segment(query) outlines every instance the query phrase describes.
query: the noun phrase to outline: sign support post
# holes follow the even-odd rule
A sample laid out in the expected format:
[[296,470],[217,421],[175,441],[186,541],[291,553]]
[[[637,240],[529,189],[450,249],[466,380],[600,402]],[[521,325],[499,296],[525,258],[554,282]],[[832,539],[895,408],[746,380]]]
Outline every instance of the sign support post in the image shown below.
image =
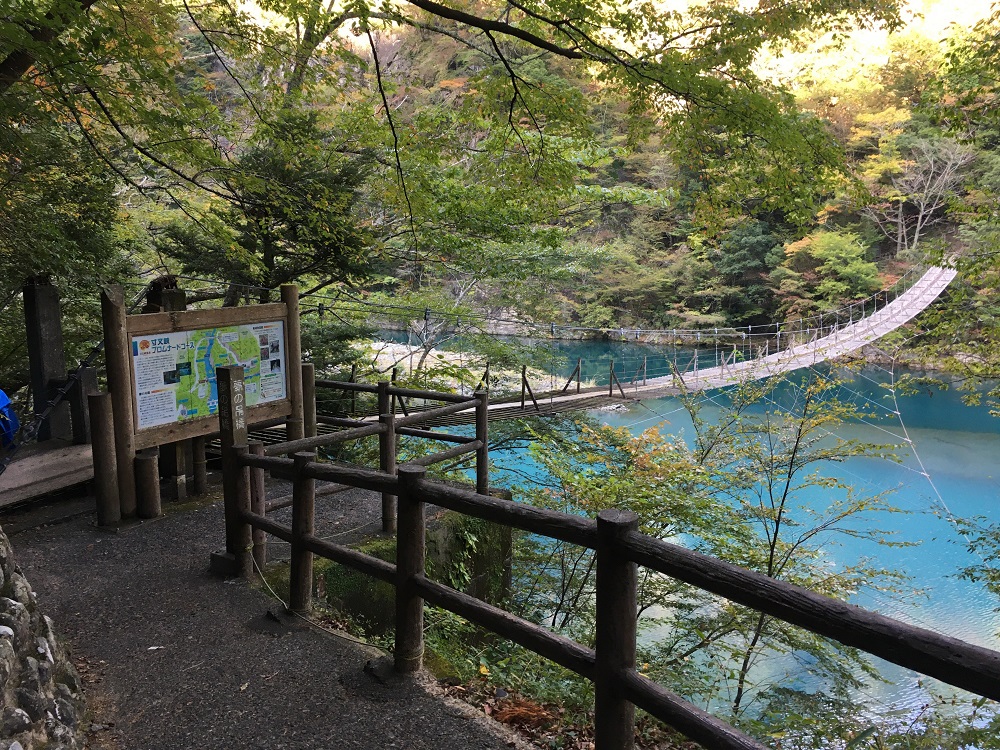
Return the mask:
[[111,395],[115,437],[115,448],[120,510],[122,519],[133,518],[136,514],[137,502],[134,463],[136,451],[134,436],[131,384],[132,379],[130,355],[126,323],[126,313],[123,288],[116,285],[104,289],[101,296],[102,318],[105,346],[105,356]]

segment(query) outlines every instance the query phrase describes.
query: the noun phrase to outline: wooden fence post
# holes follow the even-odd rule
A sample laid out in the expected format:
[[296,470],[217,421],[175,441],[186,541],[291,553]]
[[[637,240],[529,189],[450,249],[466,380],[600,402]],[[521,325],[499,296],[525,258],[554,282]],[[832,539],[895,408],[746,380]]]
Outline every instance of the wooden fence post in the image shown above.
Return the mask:
[[98,385],[97,370],[93,367],[82,367],[75,385],[69,393],[70,410],[73,440],[73,444],[86,444],[91,442],[92,435],[88,396],[99,392]]
[[202,436],[192,438],[192,459],[193,469],[194,495],[203,495],[207,493],[208,489],[207,463],[206,450],[206,439]]
[[287,328],[285,332],[285,346],[287,382],[287,392],[291,406],[291,415],[286,419],[287,440],[296,440],[304,437],[303,382],[298,287],[293,284],[282,284],[281,289],[281,299],[287,309]]
[[292,518],[292,536],[290,566],[290,581],[289,608],[291,612],[307,613],[311,608],[313,568],[313,553],[302,547],[301,540],[304,535],[311,535],[314,529],[315,480],[304,475],[304,467],[315,458],[315,454],[310,452],[298,452],[293,455],[294,463]]
[[[38,414],[45,410],[57,387],[56,383],[65,377],[66,369],[61,318],[60,296],[57,288],[53,286],[43,277],[35,277],[27,281],[22,289],[29,375],[33,399],[34,412]],[[39,442],[54,438],[69,440],[73,437],[69,404],[64,402],[51,409],[48,419],[40,425],[37,436]]]
[[[188,471],[187,454],[191,442],[183,440],[160,445],[160,470],[163,477],[169,481],[168,487],[173,498],[177,501],[186,500],[188,496],[187,475]],[[143,313],[164,312],[179,312],[187,309],[186,291],[179,289],[165,289],[154,281],[147,290],[146,303],[143,309]],[[192,449],[192,464],[194,459]]]
[[315,367],[313,363],[302,363],[303,410],[304,416],[304,437],[315,437],[317,433],[317,407],[316,400]]
[[121,521],[121,513],[115,461],[115,450],[111,396],[109,393],[88,395],[88,402],[93,439],[92,445],[94,468],[94,482],[97,512],[97,521],[99,526],[115,526]]
[[112,399],[120,510],[121,518],[132,518],[136,512],[136,490],[134,468],[135,450],[133,413],[131,357],[126,326],[126,312],[123,289],[119,286],[104,288],[101,295],[102,317],[108,384]]
[[[379,452],[380,470],[385,473],[396,474],[396,440],[394,422],[393,398],[390,394],[390,383],[386,381],[381,381],[377,384],[378,390],[377,394],[379,419],[384,429],[379,435]],[[397,497],[390,493],[382,492],[382,529],[384,533],[394,533],[396,529],[396,513]]]
[[399,485],[398,521],[396,563],[395,630],[394,663],[395,671],[401,673],[412,673],[421,669],[423,650],[423,599],[414,590],[413,579],[424,574],[425,548],[425,504],[420,500],[419,485],[426,472],[425,466],[403,465],[398,468]]
[[[250,467],[250,511],[256,515],[264,516],[266,512],[265,470],[258,467]],[[258,571],[262,574],[267,561],[267,534],[262,530],[254,527],[252,531],[253,560]],[[263,441],[251,441],[249,445],[249,453],[256,456],[265,456]]]
[[212,570],[223,575],[252,576],[251,550],[252,546],[252,529],[242,518],[242,512],[250,508],[250,486],[249,467],[241,463],[240,456],[248,454],[244,373],[242,366],[223,366],[216,369],[223,472],[223,486],[226,532],[226,549],[224,554],[214,554],[212,558]]
[[609,391],[608,396],[611,397],[613,396],[613,390],[615,377],[614,368],[614,360],[612,359],[610,363],[609,386]]
[[[353,418],[356,414],[356,391],[352,389],[350,392],[350,416]],[[353,383],[356,382],[357,366],[356,364],[351,366],[351,372],[349,382]]]
[[598,537],[596,577],[595,690],[595,750],[631,750],[634,745],[634,705],[624,697],[619,678],[636,665],[637,565],[623,557],[618,548],[619,541],[630,532],[638,529],[638,516],[631,511],[603,510],[597,516]]
[[476,481],[477,493],[484,495],[489,495],[489,452],[488,441],[489,437],[488,418],[489,394],[487,390],[482,390],[477,393],[478,402],[476,408],[476,435],[481,444],[476,453]]
[[[379,434],[380,452],[380,469],[383,473],[395,475],[397,471],[395,415],[391,413],[380,413],[379,420],[383,429]],[[382,531],[387,534],[396,532],[397,526],[397,497],[387,492],[382,492]]]
[[135,468],[137,491],[137,516],[142,519],[158,518],[161,514],[161,504],[159,466],[159,447],[153,447],[137,452],[135,462]]

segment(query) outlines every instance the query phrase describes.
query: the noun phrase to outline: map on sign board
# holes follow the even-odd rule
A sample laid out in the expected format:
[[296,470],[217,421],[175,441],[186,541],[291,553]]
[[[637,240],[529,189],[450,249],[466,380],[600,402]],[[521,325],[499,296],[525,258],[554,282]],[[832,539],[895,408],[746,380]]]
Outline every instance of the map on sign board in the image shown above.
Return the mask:
[[276,321],[181,332],[133,336],[131,340],[138,429],[142,429],[214,415],[218,409],[217,367],[239,365],[244,367],[247,406],[286,399],[284,322]]

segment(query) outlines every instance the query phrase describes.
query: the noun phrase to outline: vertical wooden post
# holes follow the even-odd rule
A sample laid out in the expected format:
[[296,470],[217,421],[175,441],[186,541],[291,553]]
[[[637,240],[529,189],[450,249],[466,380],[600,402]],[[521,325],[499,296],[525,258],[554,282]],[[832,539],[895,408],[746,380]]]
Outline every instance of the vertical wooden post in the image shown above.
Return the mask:
[[389,381],[379,381],[377,384],[377,408],[379,415],[383,414],[390,413],[391,409],[391,399],[389,391],[390,385]]
[[287,440],[295,440],[304,438],[304,418],[301,341],[298,287],[293,284],[282,284],[281,289],[281,299],[287,309],[287,327],[285,333],[285,345],[287,384],[287,391],[291,406],[291,414],[286,420]]
[[625,535],[638,529],[638,516],[631,511],[603,510],[597,516],[598,537],[596,582],[595,683],[595,746],[601,750],[631,750],[634,745],[634,705],[623,697],[617,678],[635,667],[637,599],[637,565],[624,558],[619,551],[618,544]]
[[[185,440],[160,445],[160,463],[162,476],[169,481],[169,487],[173,498],[178,501],[187,500],[188,493],[187,478],[188,468],[186,459],[189,442]],[[143,312],[168,312],[183,311],[187,309],[186,293],[183,289],[165,288],[154,282],[147,291],[147,301]]]
[[242,517],[242,510],[250,510],[250,489],[249,468],[240,461],[240,457],[248,452],[247,438],[244,372],[242,366],[224,366],[216,368],[220,430],[220,440],[222,451],[224,504],[226,529],[226,572],[231,575],[247,576],[252,574],[251,556],[252,540],[251,528]]
[[[250,467],[250,511],[257,515],[264,516],[266,512],[265,470],[257,467]],[[267,562],[267,537],[264,531],[254,527],[251,534],[253,548],[252,557],[257,569],[262,573]],[[264,456],[264,446],[262,441],[251,441],[249,445],[249,453],[258,456]]]
[[647,382],[647,371],[648,357],[644,355],[642,368],[643,374],[642,381],[642,385],[645,386]]
[[299,452],[292,455],[295,463],[293,485],[292,524],[292,536],[290,566],[290,581],[289,608],[291,612],[307,613],[311,608],[313,565],[313,553],[303,548],[301,542],[303,536],[313,534],[314,528],[315,480],[304,475],[304,467],[315,458],[315,454],[310,452]]
[[396,561],[395,634],[394,661],[395,672],[411,673],[419,670],[422,664],[423,646],[423,599],[414,590],[413,582],[415,578],[424,574],[425,550],[425,504],[420,500],[419,485],[426,472],[425,467],[408,465],[399,466],[399,501]]
[[581,389],[582,371],[582,358],[578,358],[577,368],[576,371],[577,377],[576,392],[580,393]]
[[521,382],[521,402],[520,404],[522,411],[525,407],[525,392],[527,384],[526,365],[522,365]]
[[[377,394],[378,402],[379,420],[383,427],[383,431],[379,433],[379,463],[381,472],[396,475],[396,453],[395,416],[392,410],[393,399],[390,393],[390,383],[386,381],[381,381],[377,384],[378,390]],[[382,529],[384,533],[395,533],[397,526],[397,496],[384,491],[381,498],[382,508]]]
[[[356,415],[356,392],[352,389],[350,392],[350,404],[351,402],[350,414],[352,418]],[[353,383],[356,382],[357,365],[351,365],[351,372],[349,382]]]
[[[54,382],[65,378],[66,369],[61,320],[60,296],[57,288],[53,286],[43,277],[28,280],[22,289],[30,381],[33,397],[33,407],[36,414],[43,412],[54,394]],[[68,403],[62,403],[52,410],[47,420],[40,426],[37,436],[38,442],[52,439],[71,440],[73,436]]]
[[111,396],[107,393],[88,395],[90,418],[93,437],[92,446],[94,469],[94,483],[97,511],[97,521],[99,526],[115,526],[121,521],[121,514],[115,458],[115,450]]
[[161,514],[161,505],[159,467],[159,450],[156,446],[138,452],[135,461],[135,467],[137,491],[137,516],[142,519],[158,518]]
[[615,379],[614,366],[614,360],[612,359],[610,363],[609,380],[609,397],[613,396],[613,388]]
[[70,408],[73,444],[86,444],[91,442],[91,422],[89,408],[89,396],[98,392],[97,368],[89,367],[84,367],[80,369],[76,383],[70,391]]
[[315,367],[313,363],[302,363],[303,408],[304,412],[304,437],[315,437],[317,433],[317,409],[316,400]]
[[[391,413],[383,413],[378,416],[383,429],[379,434],[380,448],[380,470],[384,473],[395,475],[397,471],[395,415]],[[382,532],[387,533],[394,533],[397,528],[397,497],[389,493],[382,492]]]
[[476,408],[476,436],[481,444],[476,453],[476,492],[483,495],[489,495],[489,478],[488,415],[489,396],[488,391],[482,390],[477,393],[478,402]]
[[135,454],[131,356],[126,326],[126,311],[122,286],[114,286],[103,289],[101,296],[102,316],[108,384],[112,399],[120,510],[122,519],[134,517],[136,512],[136,490],[134,468]]
[[207,462],[206,451],[206,440],[204,436],[192,438],[192,456],[194,488],[195,495],[204,495],[208,490]]
[[[408,411],[404,400],[402,396],[396,394],[391,397],[389,413],[395,414],[397,402],[404,415],[408,415]],[[391,381],[390,385],[395,386],[398,375],[398,369],[394,367],[392,370]],[[426,381],[426,372],[425,374],[425,383]]]

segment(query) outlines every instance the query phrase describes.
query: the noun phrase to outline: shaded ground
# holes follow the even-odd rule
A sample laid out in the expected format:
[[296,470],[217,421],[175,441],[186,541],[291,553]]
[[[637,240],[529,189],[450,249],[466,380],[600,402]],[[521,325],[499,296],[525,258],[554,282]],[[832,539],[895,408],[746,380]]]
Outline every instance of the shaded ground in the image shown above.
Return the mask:
[[[264,748],[277,750],[491,748],[513,747],[516,742],[464,705],[432,694],[420,681],[394,679],[379,651],[321,631],[283,613],[281,604],[244,582],[224,582],[207,574],[210,552],[223,546],[222,503],[173,510],[167,503],[167,517],[112,533],[97,528],[88,502],[62,504],[52,513],[60,522],[37,526],[45,516],[19,514],[0,519],[11,538],[19,562],[46,612],[55,619],[58,632],[68,641],[86,682],[91,713],[88,732],[92,747],[125,750]],[[325,498],[316,531],[330,536],[377,521],[378,499],[358,491]]]

